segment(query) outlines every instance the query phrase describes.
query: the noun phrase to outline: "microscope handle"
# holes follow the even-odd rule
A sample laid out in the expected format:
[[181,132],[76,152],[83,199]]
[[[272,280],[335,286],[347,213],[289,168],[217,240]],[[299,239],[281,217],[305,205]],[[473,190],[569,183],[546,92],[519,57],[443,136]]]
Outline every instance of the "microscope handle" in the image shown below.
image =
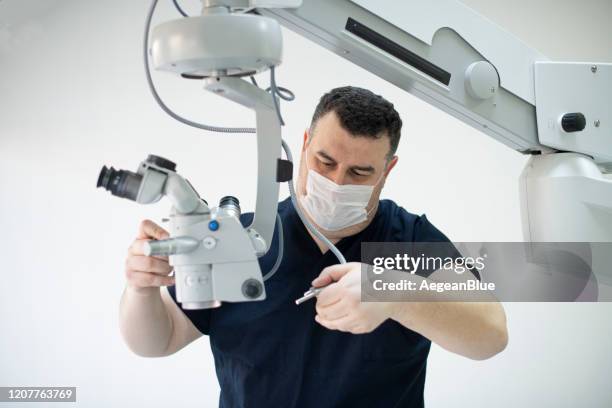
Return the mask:
[[151,240],[144,243],[144,255],[149,256],[164,256],[187,253],[193,251],[199,246],[200,242],[192,237],[176,237],[160,240]]

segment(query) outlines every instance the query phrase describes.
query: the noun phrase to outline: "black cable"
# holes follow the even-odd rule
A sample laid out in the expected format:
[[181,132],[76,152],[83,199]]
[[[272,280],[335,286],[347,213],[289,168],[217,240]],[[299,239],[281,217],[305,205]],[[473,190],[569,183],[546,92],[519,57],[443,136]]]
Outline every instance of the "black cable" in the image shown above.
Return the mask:
[[188,17],[188,16],[179,5],[177,0],[173,0],[175,7],[180,14],[184,17]]

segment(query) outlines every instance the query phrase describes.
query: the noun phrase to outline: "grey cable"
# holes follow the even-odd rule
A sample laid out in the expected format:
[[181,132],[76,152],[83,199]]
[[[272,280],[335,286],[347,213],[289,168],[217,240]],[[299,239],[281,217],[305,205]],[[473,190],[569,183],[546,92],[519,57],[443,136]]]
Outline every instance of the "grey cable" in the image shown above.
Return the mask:
[[270,82],[270,87],[265,90],[268,91],[272,88],[273,93],[280,97],[282,99],[286,101],[293,101],[295,98],[295,94],[290,90],[286,88],[277,85],[275,77],[275,66],[270,66],[271,75]]
[[[275,67],[270,65],[270,86],[266,90],[267,92],[271,92],[276,113],[280,123],[284,127],[285,123],[282,117],[278,100],[277,96],[282,99],[287,101],[291,101],[295,99],[293,92],[286,88],[276,86],[275,73]],[[254,80],[254,78],[251,79]]]
[[[324,243],[338,259],[340,263],[347,263],[341,252],[323,235],[315,228],[303,214],[297,203],[297,200],[292,180],[289,180],[288,184],[292,202],[295,209],[302,221],[315,236],[324,242]],[[263,281],[270,279],[278,270],[282,262],[284,250],[284,237],[282,220],[277,212],[276,218],[279,232],[278,233],[278,253],[275,263],[272,267],[263,277]],[[283,139],[282,142],[282,146],[289,161],[293,162],[291,153],[289,147]]]
[[[288,181],[288,185],[290,193],[292,203],[299,217],[307,228],[319,239],[324,243],[337,258],[339,262],[343,264],[346,263],[346,260],[342,254],[333,243],[326,238],[322,233],[317,230],[315,226],[311,224],[309,220],[304,215],[298,204],[296,195],[293,183],[293,179]],[[289,161],[293,162],[292,156],[289,147],[285,141],[281,140],[283,149]]]
[[152,0],[147,16],[146,20],[143,45],[143,53],[146,77],[149,88],[155,100],[164,112],[176,120],[184,124],[200,129],[214,132],[229,133],[256,133],[256,128],[243,128],[219,127],[202,124],[189,120],[180,116],[174,112],[162,101],[155,88],[151,75],[149,64],[148,47],[149,49],[149,33],[152,19],[158,0]]
[[279,232],[278,233],[278,252],[277,257],[275,263],[272,267],[263,277],[263,281],[265,281],[272,277],[277,271],[281,263],[283,258],[284,246],[284,239],[283,226],[282,221],[279,214],[277,212],[276,219],[277,223]]

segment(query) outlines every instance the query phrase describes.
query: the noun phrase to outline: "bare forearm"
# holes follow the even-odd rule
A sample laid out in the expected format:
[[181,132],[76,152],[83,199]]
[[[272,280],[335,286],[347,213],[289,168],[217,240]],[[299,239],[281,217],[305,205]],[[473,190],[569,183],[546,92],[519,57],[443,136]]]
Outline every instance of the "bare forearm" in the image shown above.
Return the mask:
[[173,322],[162,299],[159,288],[145,288],[145,290],[136,290],[126,286],[120,302],[120,330],[125,341],[130,349],[138,355],[146,357],[159,357],[169,355],[167,351],[173,331]]
[[[489,358],[503,350],[506,346],[508,339],[504,309],[494,296],[488,293],[472,292],[442,292],[418,290],[410,293],[409,302],[404,292],[394,296],[396,301],[388,304],[390,317],[409,329],[419,333],[449,351],[477,360]],[[456,282],[466,278],[452,271],[438,271],[427,278],[412,274],[410,279],[416,283],[416,287],[420,287],[423,281],[434,282]],[[405,273],[386,269],[387,276],[394,281],[399,281],[406,277]]]
[[[463,293],[455,294],[421,291],[394,290],[391,286],[385,293],[383,301],[370,291],[364,291],[363,264],[353,262],[326,267],[312,283],[314,287],[324,287],[317,298],[315,320],[323,326],[331,330],[339,330],[356,334],[368,333],[374,330],[383,322],[390,318],[412,330],[419,333],[448,350],[473,359],[485,359],[503,350],[507,342],[506,320],[502,305],[490,294],[475,294]],[[418,286],[429,278],[393,270],[384,270],[387,283],[401,282],[408,277]],[[430,276],[439,280],[452,281],[458,274],[451,270],[452,274],[446,277],[438,273]],[[377,278],[368,277],[368,282],[374,285]]]
[[396,302],[392,307],[392,313],[391,318],[408,328],[421,334],[442,347],[448,350],[472,359],[480,360],[488,358],[502,351],[506,346],[508,340],[505,314],[500,304],[496,302]]

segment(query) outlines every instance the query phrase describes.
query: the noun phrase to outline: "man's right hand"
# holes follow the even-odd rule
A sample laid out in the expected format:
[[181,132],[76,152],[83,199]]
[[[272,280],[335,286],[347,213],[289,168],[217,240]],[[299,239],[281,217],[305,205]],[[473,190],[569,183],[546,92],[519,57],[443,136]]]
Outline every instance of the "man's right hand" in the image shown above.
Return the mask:
[[145,220],[140,223],[138,235],[129,248],[125,266],[127,284],[121,299],[119,315],[120,328],[123,338],[132,351],[139,355],[147,357],[155,357],[166,356],[174,353],[203,335],[180,308],[167,290],[160,290],[160,286],[174,285],[175,280],[174,276],[168,276],[172,269],[168,262],[168,257],[156,256],[145,256],[143,249],[144,243],[150,240],[157,240],[169,238],[168,232],[150,220]]
[[174,285],[175,281],[175,276],[168,276],[172,269],[168,262],[168,256],[145,256],[143,249],[144,243],[150,240],[157,240],[169,238],[169,233],[161,227],[150,220],[145,219],[140,223],[139,228],[138,235],[129,248],[125,264],[125,274],[128,288],[140,293],[147,293],[160,290],[158,287]]

